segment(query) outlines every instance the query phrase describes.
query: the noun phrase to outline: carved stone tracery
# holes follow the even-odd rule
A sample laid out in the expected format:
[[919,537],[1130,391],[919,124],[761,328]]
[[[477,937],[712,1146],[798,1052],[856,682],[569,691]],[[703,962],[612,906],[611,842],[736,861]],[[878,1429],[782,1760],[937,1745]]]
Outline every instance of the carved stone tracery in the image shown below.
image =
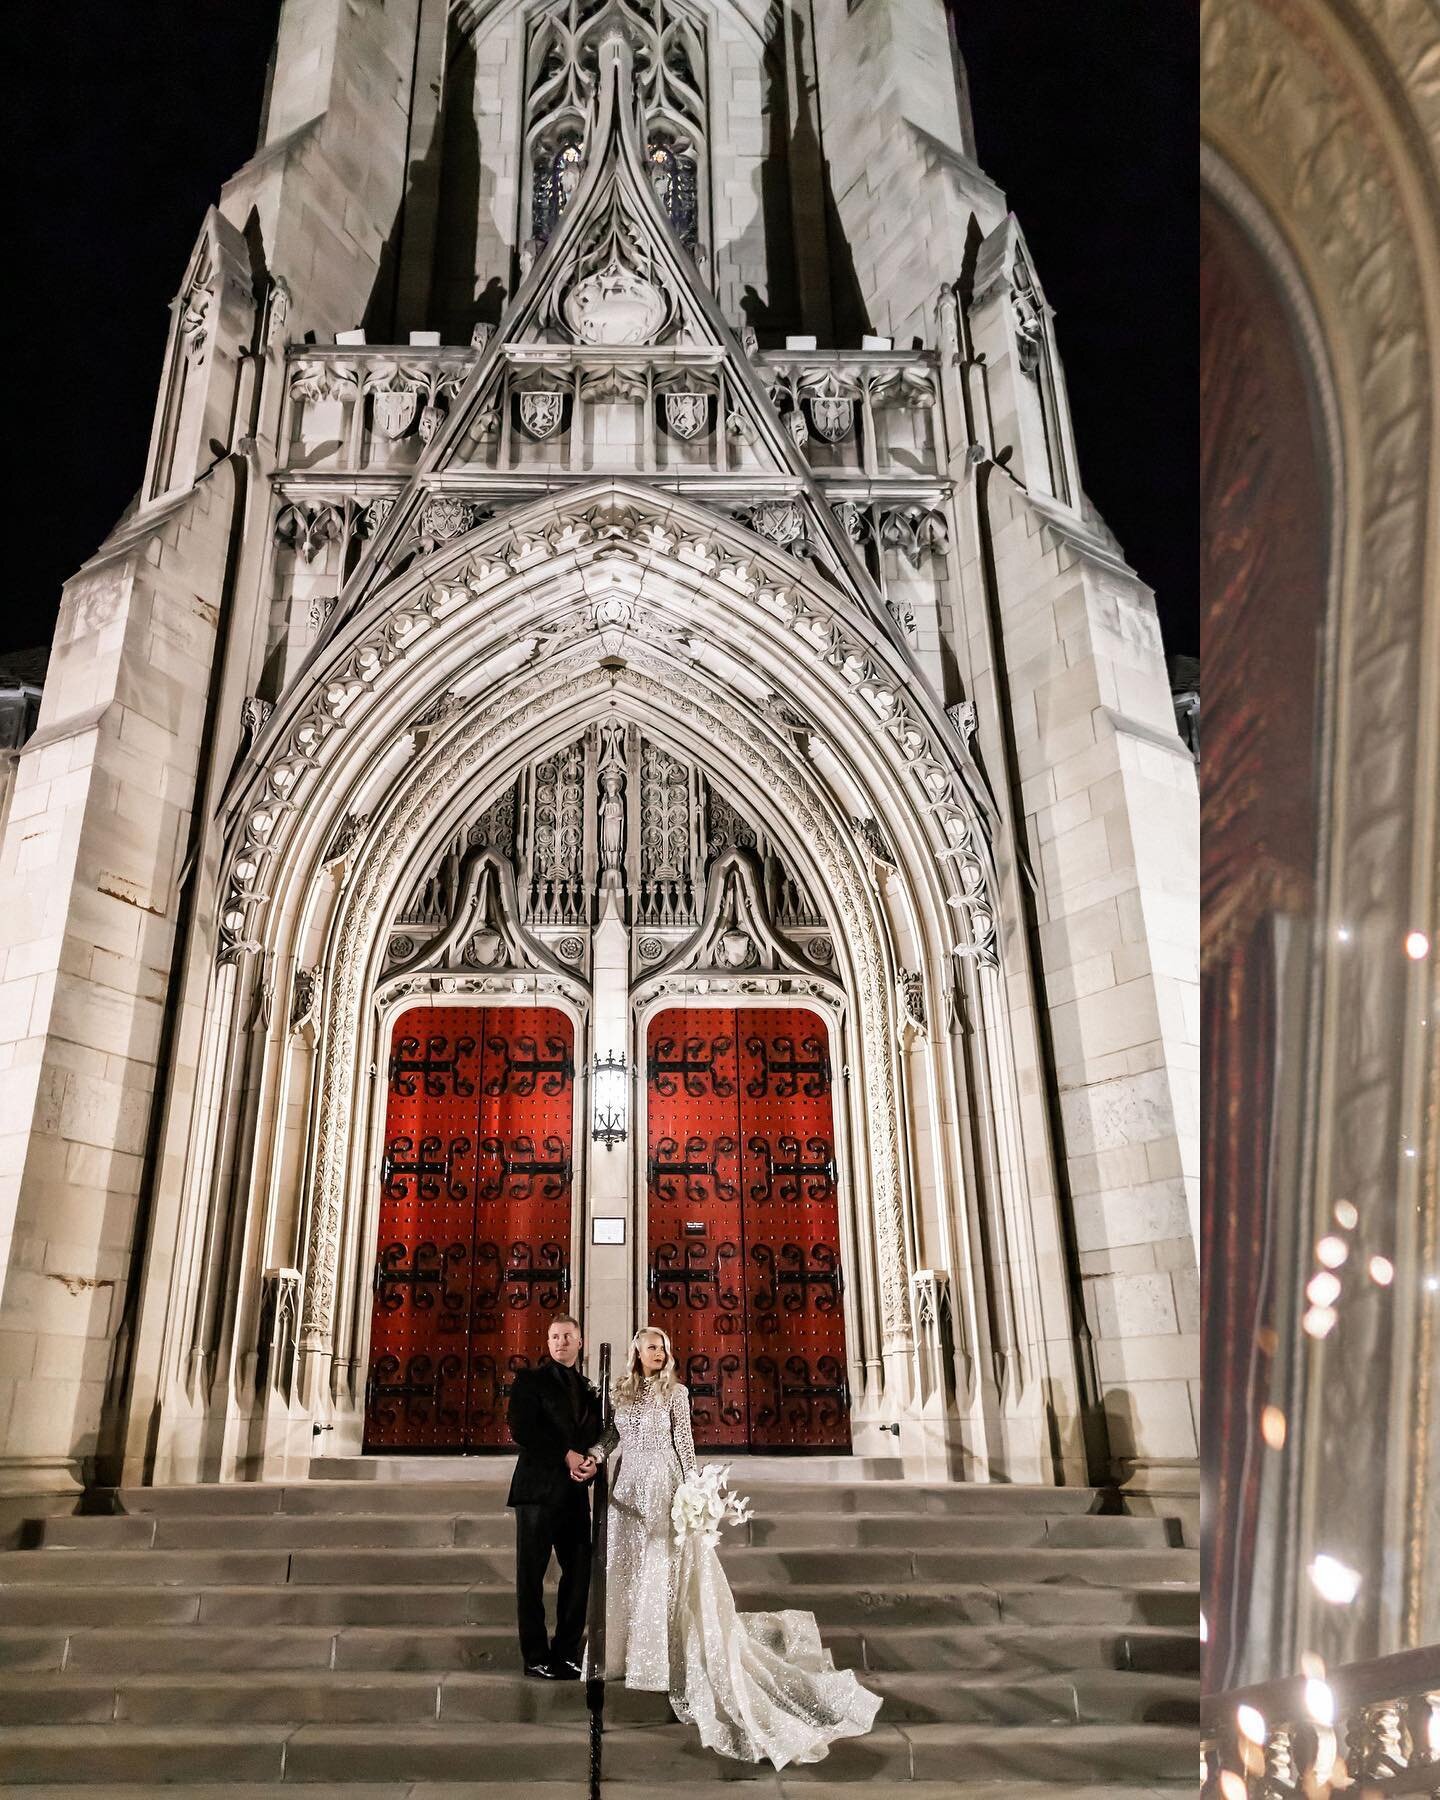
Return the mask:
[[662,207],[687,248],[695,247],[701,227],[700,196],[704,188],[707,65],[705,28],[701,14],[684,0],[552,0],[536,14],[527,51],[526,158],[529,186],[526,233],[540,244],[552,234],[577,186],[593,128],[600,71],[600,45],[606,36],[618,31],[629,47],[634,99],[644,131],[648,173]]
[[[317,1074],[318,1111],[305,1314],[307,1343],[323,1346],[330,1342],[353,1105],[354,1053],[361,1036],[366,948],[380,928],[386,897],[431,816],[458,784],[473,777],[505,742],[512,708],[523,703],[539,714],[559,703],[612,693],[612,671],[595,667],[554,667],[529,676],[494,704],[467,714],[445,760],[412,769],[390,815],[390,827],[357,868],[345,895],[334,943],[333,979],[328,986],[324,1062]],[[863,878],[846,843],[811,793],[807,776],[714,691],[666,663],[646,668],[648,658],[637,652],[623,680],[638,706],[683,719],[773,799],[813,848],[846,934],[859,988],[855,1011],[865,1064],[866,1148],[879,1256],[879,1289],[886,1344],[905,1348],[910,1340],[896,1080],[890,1048],[885,957]]]
[[[769,906],[782,928],[817,931],[825,924],[815,900],[776,844],[702,774],[699,765],[662,745],[638,727],[617,724],[591,727],[583,736],[534,760],[518,781],[489,803],[474,821],[456,828],[391,923],[404,932],[438,927],[453,907],[460,865],[469,850],[487,845],[506,858],[516,873],[520,917],[544,934],[590,927],[598,916],[603,878],[609,873],[625,919],[637,931],[665,933],[649,958],[636,946],[640,962],[655,961],[682,941],[698,921],[708,869],[718,856],[735,847],[757,854]],[[417,729],[452,720],[463,704],[449,689],[417,720]],[[581,960],[579,950],[564,960]]]
[[[921,697],[831,610],[818,591],[788,585],[783,572],[732,556],[709,531],[688,530],[679,519],[649,517],[648,506],[615,495],[527,530],[512,528],[492,553],[472,552],[417,583],[413,574],[400,577],[405,591],[330,661],[329,673],[308,691],[303,710],[287,709],[266,764],[253,777],[240,809],[241,850],[229,857],[219,955],[230,960],[250,949],[253,916],[265,904],[264,876],[330,737],[351,728],[390,667],[404,660],[439,619],[449,620],[459,609],[496,605],[496,590],[514,576],[524,581],[544,562],[626,545],[659,559],[672,558],[691,580],[722,575],[726,590],[748,596],[760,616],[771,618],[869,720],[879,739],[888,740],[937,840],[939,862],[953,885],[946,896],[964,933],[954,950],[992,967],[997,960],[996,923],[985,842],[975,829],[986,808],[977,774],[967,763],[956,764],[953,744],[923,721]],[[548,629],[551,654],[608,624],[598,603]],[[634,629],[641,625],[642,608],[623,600]],[[669,627],[659,626],[656,642],[676,637]]]

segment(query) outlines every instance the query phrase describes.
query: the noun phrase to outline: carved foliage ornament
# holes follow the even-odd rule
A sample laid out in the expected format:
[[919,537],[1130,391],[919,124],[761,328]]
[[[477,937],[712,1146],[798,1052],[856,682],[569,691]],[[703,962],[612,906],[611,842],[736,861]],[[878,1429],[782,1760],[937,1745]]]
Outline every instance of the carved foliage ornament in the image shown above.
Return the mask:
[[865,509],[855,501],[845,500],[834,504],[832,508],[836,518],[852,544],[859,546],[871,535],[870,522]]
[[291,501],[282,505],[277,515],[274,531],[276,541],[292,550],[308,565],[328,544],[341,542],[346,533],[350,520],[350,503],[344,500],[311,502]]
[[897,549],[916,570],[927,554],[945,555],[949,546],[949,530],[942,511],[915,505],[889,509],[880,516],[880,540],[883,545]]

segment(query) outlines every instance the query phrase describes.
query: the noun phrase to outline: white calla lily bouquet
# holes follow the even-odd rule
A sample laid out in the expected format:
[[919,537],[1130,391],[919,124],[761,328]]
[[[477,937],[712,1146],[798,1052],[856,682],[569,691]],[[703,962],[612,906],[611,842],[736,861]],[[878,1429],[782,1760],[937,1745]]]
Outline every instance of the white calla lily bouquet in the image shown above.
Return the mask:
[[677,1548],[683,1548],[687,1539],[699,1536],[711,1549],[718,1546],[721,1528],[727,1523],[744,1524],[750,1521],[752,1514],[748,1498],[731,1491],[728,1484],[730,1465],[708,1464],[698,1468],[680,1484],[672,1501],[671,1516]]

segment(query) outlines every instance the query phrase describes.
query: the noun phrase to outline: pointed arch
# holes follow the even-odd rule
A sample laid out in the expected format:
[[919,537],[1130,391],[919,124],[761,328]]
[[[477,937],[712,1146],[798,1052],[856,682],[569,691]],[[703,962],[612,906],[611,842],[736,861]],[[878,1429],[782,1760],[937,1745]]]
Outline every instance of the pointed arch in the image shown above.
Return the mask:
[[335,639],[317,648],[304,676],[267,722],[224,802],[229,850],[221,918],[222,956],[253,946],[252,923],[274,889],[268,872],[318,778],[336,792],[349,745],[363,744],[374,758],[376,728],[408,729],[445,690],[458,656],[466,669],[460,691],[474,693],[509,665],[536,660],[584,634],[626,633],[635,604],[683,655],[687,638],[705,646],[710,665],[746,675],[757,701],[765,694],[794,709],[798,729],[842,730],[846,754],[857,768],[880,759],[898,785],[895,801],[910,812],[916,852],[928,851],[950,906],[969,929],[958,946],[986,963],[997,956],[992,804],[966,743],[905,654],[896,651],[846,595],[822,588],[804,566],[738,525],[677,498],[664,501],[625,482],[607,481],[490,521],[411,566],[374,596]]
[[362,1149],[355,1136],[357,1057],[368,994],[375,980],[382,924],[404,886],[442,808],[482,769],[504,758],[507,741],[517,738],[517,708],[523,708],[525,742],[540,737],[555,717],[578,718],[587,701],[603,708],[622,695],[693,744],[707,743],[753,804],[768,794],[772,815],[790,819],[795,840],[805,845],[843,925],[854,990],[857,1038],[861,1059],[872,1222],[880,1253],[879,1287],[886,1348],[908,1349],[910,1339],[904,1217],[905,1201],[891,999],[893,984],[883,929],[856,852],[816,782],[795,756],[764,735],[719,690],[682,673],[662,658],[632,651],[619,671],[592,648],[517,680],[508,694],[466,715],[445,740],[443,755],[428,756],[409,773],[376,823],[345,888],[330,935],[317,1087],[319,1097],[306,1270],[305,1329],[309,1343],[328,1348],[336,1298],[336,1264],[347,1197]]
[[[883,1342],[892,1354],[909,1352],[907,1175],[893,1010],[897,970],[854,816],[886,819],[940,1014],[956,951],[993,961],[995,944],[989,821],[965,745],[895,654],[843,596],[821,593],[804,568],[731,522],[611,482],[482,526],[393,580],[315,660],[306,680],[268,723],[232,791],[221,955],[259,948],[279,967],[295,955],[299,927],[346,816],[364,821],[345,853],[346,874],[326,937],[308,1229],[304,1330],[314,1349],[332,1344],[343,1216],[364,1170],[356,1086],[369,996],[378,977],[384,924],[439,831],[486,788],[513,778],[520,759],[584,706],[603,709],[621,696],[721,767],[836,907],[854,1010]],[[429,723],[446,695],[450,717]]]

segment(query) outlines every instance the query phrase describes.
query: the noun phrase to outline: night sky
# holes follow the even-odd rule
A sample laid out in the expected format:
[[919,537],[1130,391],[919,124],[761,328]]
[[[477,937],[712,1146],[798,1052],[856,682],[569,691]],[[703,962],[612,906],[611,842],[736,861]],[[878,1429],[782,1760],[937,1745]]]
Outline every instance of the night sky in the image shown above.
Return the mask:
[[[21,461],[8,496],[24,550],[13,562],[0,617],[0,652],[49,641],[62,582],[94,550],[132,497],[143,472],[169,309],[208,204],[254,146],[275,17],[273,0],[133,0],[83,9],[34,9],[12,29],[12,202],[9,258],[22,335],[12,340],[12,446]],[[1056,321],[1086,488],[1145,580],[1156,588],[1169,651],[1197,649],[1195,455],[1196,86],[1194,0],[954,0],[960,44],[969,70],[980,160],[1021,220]]]
[[1055,313],[1058,349],[1065,370],[1083,485],[1142,578],[1155,589],[1168,653],[1198,654],[1197,370],[1198,162],[1199,117],[1196,0],[950,0],[968,72],[979,162],[1003,190],[1027,237],[1041,285]]

